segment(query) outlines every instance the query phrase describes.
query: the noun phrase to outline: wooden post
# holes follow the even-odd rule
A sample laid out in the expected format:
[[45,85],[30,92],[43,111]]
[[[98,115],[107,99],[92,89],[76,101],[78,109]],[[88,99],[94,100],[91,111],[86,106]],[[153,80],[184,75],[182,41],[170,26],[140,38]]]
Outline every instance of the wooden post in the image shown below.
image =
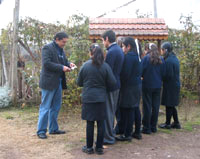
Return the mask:
[[19,16],[19,12],[20,0],[15,0],[14,16],[13,21],[13,44],[12,48],[11,63],[12,67],[11,68],[11,83],[12,99],[15,104],[17,101],[17,84],[18,86],[17,81],[17,52],[18,36],[18,28]]
[[158,40],[158,50],[161,55],[161,40]]

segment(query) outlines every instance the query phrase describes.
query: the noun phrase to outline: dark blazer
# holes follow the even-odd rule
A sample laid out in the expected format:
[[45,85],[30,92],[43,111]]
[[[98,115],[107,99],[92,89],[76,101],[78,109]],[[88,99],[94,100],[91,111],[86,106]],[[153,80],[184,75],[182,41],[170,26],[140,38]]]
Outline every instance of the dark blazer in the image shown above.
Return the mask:
[[170,53],[168,57],[165,59],[166,67],[166,75],[164,76],[163,85],[162,99],[161,104],[167,106],[177,106],[179,104],[180,86],[180,68],[179,61],[175,54],[174,53]]
[[48,90],[52,90],[58,88],[59,84],[60,84],[60,80],[62,80],[62,88],[65,89],[67,88],[66,81],[65,73],[63,71],[63,67],[64,65],[70,67],[70,64],[67,59],[64,52],[59,56],[59,51],[56,47],[55,43],[53,42],[51,42],[43,47],[42,52],[42,69],[40,75],[40,80],[39,84],[40,88]]
[[92,60],[89,60],[85,63],[84,63],[80,70],[77,81],[77,84],[81,87],[83,87],[82,96],[82,103],[92,103],[105,102],[106,100],[106,96],[107,92],[106,89],[108,86],[112,86],[116,84],[116,80],[109,65],[104,62],[99,68],[92,64]]
[[138,107],[140,102],[141,92],[141,70],[142,72],[141,62],[139,61],[138,54],[133,52],[130,52],[125,55],[124,62],[122,69],[121,76],[121,80],[120,99],[120,107],[125,108],[129,108]]
[[116,85],[112,86],[113,87],[108,87],[108,91],[112,92],[113,91],[118,90],[116,89],[120,89],[120,75],[124,59],[124,55],[122,49],[115,43],[113,44],[108,48],[106,49],[108,50],[106,56],[105,62],[110,66],[117,81]]
[[161,88],[162,86],[163,77],[164,77],[166,70],[165,62],[163,58],[161,56],[162,64],[156,65],[151,64],[150,60],[150,56],[148,53],[142,60],[142,75],[143,79],[142,84],[143,88]]

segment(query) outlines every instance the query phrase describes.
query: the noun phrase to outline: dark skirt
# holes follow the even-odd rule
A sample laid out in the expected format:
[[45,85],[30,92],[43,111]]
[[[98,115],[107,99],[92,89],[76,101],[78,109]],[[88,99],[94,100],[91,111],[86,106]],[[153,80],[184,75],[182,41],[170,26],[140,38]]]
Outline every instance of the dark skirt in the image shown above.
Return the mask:
[[179,105],[180,91],[180,87],[175,87],[177,86],[171,87],[173,86],[169,87],[165,86],[164,85],[162,93],[162,97],[161,104],[168,107],[174,107]]
[[92,121],[96,121],[105,120],[106,118],[106,103],[104,102],[100,102],[102,103],[83,103],[82,108],[82,119],[85,120]]

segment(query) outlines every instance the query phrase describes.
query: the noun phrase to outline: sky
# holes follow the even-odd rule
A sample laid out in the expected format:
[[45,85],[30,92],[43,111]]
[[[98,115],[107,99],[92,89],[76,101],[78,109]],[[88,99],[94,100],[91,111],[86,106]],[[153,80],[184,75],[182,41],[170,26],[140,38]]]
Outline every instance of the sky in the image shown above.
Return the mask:
[[[30,17],[35,18],[44,22],[48,22],[53,23],[59,21],[65,24],[67,19],[70,15],[78,13],[82,13],[89,17],[96,17],[102,14],[118,7],[130,1],[131,0],[69,0],[20,0],[20,18]],[[179,23],[179,19],[181,14],[186,15],[192,15],[194,23],[200,25],[200,0],[157,0],[157,10],[158,18],[164,18],[167,25],[171,28],[175,28],[179,29],[183,26]],[[139,12],[144,14],[148,13],[154,15],[153,8],[153,0],[137,0],[128,6],[121,9],[116,12],[106,15],[105,18],[137,18],[135,13],[139,8]],[[0,30],[8,25],[9,22],[12,22],[13,18],[13,9],[15,4],[15,0],[4,0],[0,6]]]

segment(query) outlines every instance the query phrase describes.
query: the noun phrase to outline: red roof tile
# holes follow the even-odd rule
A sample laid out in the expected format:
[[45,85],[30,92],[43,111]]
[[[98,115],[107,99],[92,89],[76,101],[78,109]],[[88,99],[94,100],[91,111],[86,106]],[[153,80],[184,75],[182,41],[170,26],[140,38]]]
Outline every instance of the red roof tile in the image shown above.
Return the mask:
[[110,18],[91,18],[89,24],[89,30],[90,36],[99,36],[105,31],[109,29],[110,29],[114,30],[117,36],[161,36],[166,39],[168,35],[168,30],[166,25],[164,19],[154,18]]

